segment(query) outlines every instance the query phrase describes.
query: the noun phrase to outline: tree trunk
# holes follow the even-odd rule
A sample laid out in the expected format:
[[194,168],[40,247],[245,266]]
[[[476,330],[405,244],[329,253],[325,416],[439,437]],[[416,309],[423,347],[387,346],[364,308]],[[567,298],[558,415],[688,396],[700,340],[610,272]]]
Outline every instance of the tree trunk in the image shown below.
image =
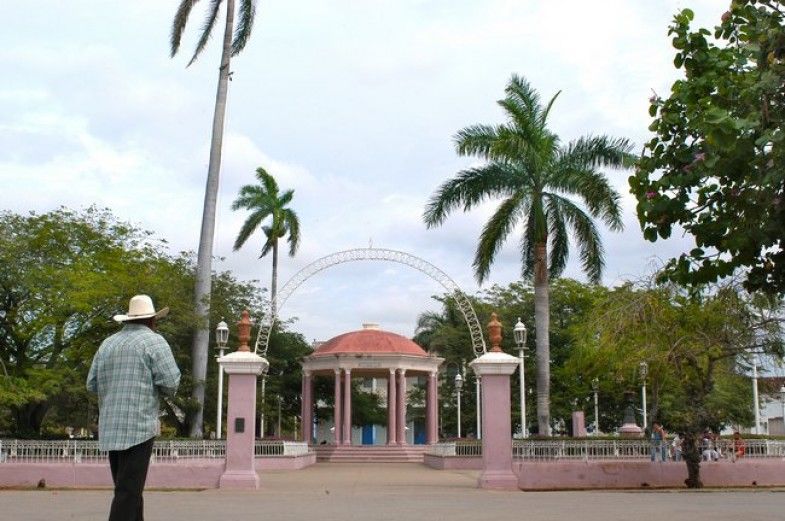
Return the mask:
[[538,424],[538,434],[545,437],[550,435],[550,364],[549,341],[549,295],[547,263],[547,242],[539,242],[534,245],[534,283],[535,305],[536,353],[537,414]]
[[25,438],[36,437],[41,434],[41,427],[45,416],[51,406],[46,402],[31,402],[17,408],[13,408],[12,411],[16,421],[16,434],[21,437]]
[[693,432],[686,432],[682,441],[682,455],[688,468],[688,477],[685,481],[685,485],[689,488],[702,488],[703,486],[700,476],[701,448],[700,443],[700,434]]
[[197,320],[192,346],[192,370],[193,384],[192,397],[197,404],[190,428],[190,435],[194,438],[203,438],[203,423],[205,382],[210,332],[209,318],[211,287],[213,244],[215,226],[216,204],[219,185],[222,145],[227,97],[234,12],[234,0],[227,0],[227,9],[224,39],[214,113],[210,153],[196,270],[195,295],[195,308]]
[[271,309],[272,319],[275,320],[277,316],[277,283],[278,261],[278,239],[276,238],[273,243],[272,269],[271,292]]

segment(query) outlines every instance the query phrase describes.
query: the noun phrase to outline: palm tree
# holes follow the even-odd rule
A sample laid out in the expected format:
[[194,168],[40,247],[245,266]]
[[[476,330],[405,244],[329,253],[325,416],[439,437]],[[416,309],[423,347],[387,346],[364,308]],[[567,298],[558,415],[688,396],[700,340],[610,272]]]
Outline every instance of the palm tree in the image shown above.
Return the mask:
[[[277,182],[264,168],[258,167],[255,175],[261,184],[255,185],[246,185],[241,188],[238,196],[232,205],[232,210],[245,209],[251,211],[241,228],[234,244],[235,252],[240,249],[257,228],[261,228],[265,236],[265,241],[261,250],[260,259],[272,251],[271,309],[273,320],[277,313],[277,299],[278,241],[288,235],[289,255],[294,256],[299,245],[300,237],[300,224],[297,214],[290,208],[285,207],[292,201],[294,190],[288,190],[281,194]],[[267,217],[271,218],[269,225],[260,225]]]
[[[614,232],[623,228],[619,195],[609,184],[599,167],[623,168],[633,162],[629,140],[598,136],[582,137],[565,145],[546,127],[548,115],[559,92],[543,107],[536,92],[524,78],[513,75],[505,90],[506,97],[498,102],[508,117],[507,123],[496,125],[476,125],[461,129],[454,138],[459,155],[476,156],[487,161],[484,165],[463,170],[436,191],[425,208],[424,221],[429,228],[441,225],[451,211],[460,208],[467,211],[489,198],[498,197],[504,199],[482,230],[473,264],[476,277],[481,284],[487,278],[493,261],[509,234],[519,226],[523,278],[533,279],[535,294],[535,312],[538,427],[541,435],[550,434],[549,277],[556,277],[564,270],[569,254],[570,231],[579,250],[582,267],[592,282],[599,283],[604,265],[604,251],[594,219],[600,219]],[[583,207],[567,196],[575,196],[583,202]]]
[[[234,27],[235,0],[225,0],[226,12],[222,55],[219,70],[219,79],[215,104],[209,162],[197,259],[195,290],[195,308],[198,320],[192,346],[193,399],[197,403],[190,429],[190,435],[197,438],[202,437],[203,411],[209,337],[209,315],[211,288],[212,258],[217,195],[218,191],[224,125],[231,57],[241,52],[250,37],[255,13],[255,0],[239,0],[239,15],[236,31]],[[172,58],[176,55],[180,47],[181,38],[191,11],[198,0],[181,0],[173,22],[170,41]],[[224,0],[212,0],[194,53],[188,64],[189,67],[203,51],[211,35]]]

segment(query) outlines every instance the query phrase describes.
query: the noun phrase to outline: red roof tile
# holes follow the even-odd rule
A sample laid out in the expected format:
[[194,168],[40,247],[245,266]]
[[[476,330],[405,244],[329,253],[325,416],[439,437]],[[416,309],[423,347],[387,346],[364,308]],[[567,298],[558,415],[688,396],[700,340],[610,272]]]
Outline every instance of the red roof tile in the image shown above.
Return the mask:
[[394,333],[372,329],[364,329],[339,335],[323,343],[313,352],[313,356],[324,356],[338,354],[401,354],[413,356],[429,356],[419,345],[404,337]]

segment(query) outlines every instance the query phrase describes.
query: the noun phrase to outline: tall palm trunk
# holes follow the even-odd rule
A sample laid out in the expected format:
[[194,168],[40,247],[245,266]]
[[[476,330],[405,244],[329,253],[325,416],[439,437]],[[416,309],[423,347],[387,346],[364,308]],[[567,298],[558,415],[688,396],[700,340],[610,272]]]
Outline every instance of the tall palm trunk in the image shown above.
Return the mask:
[[277,283],[278,261],[278,239],[275,239],[273,243],[272,269],[271,292],[271,313],[274,320],[277,316]]
[[212,131],[212,137],[197,261],[195,289],[195,308],[197,320],[196,329],[192,345],[192,366],[193,384],[192,397],[198,404],[190,426],[190,436],[196,438],[203,438],[203,413],[209,337],[209,321],[213,244],[215,226],[216,204],[219,185],[222,145],[227,97],[234,14],[234,0],[227,0],[226,20],[222,54],[216,98]]
[[544,436],[550,436],[550,364],[549,341],[549,295],[547,261],[547,242],[537,242],[534,247],[534,283],[535,305],[536,353],[537,414],[538,422],[538,434]]

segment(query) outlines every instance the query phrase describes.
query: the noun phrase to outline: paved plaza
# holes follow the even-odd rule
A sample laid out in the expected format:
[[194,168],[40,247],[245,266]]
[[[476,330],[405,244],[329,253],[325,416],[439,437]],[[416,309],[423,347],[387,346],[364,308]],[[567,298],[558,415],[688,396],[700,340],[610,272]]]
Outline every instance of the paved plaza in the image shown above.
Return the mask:
[[[409,520],[453,521],[486,519],[535,521],[546,520],[612,521],[617,520],[717,521],[742,519],[748,521],[785,519],[785,490],[716,491],[515,492],[500,492],[480,490],[475,487],[477,473],[473,471],[437,471],[418,464],[339,464],[321,463],[304,470],[267,472],[262,475],[263,488],[257,491],[235,492],[213,490],[199,491],[147,491],[146,496],[146,521],[233,520],[316,520],[323,521],[357,519],[402,521]],[[110,491],[99,490],[42,490],[28,491],[0,490],[0,520],[42,521],[65,520],[102,521],[107,518]]]

